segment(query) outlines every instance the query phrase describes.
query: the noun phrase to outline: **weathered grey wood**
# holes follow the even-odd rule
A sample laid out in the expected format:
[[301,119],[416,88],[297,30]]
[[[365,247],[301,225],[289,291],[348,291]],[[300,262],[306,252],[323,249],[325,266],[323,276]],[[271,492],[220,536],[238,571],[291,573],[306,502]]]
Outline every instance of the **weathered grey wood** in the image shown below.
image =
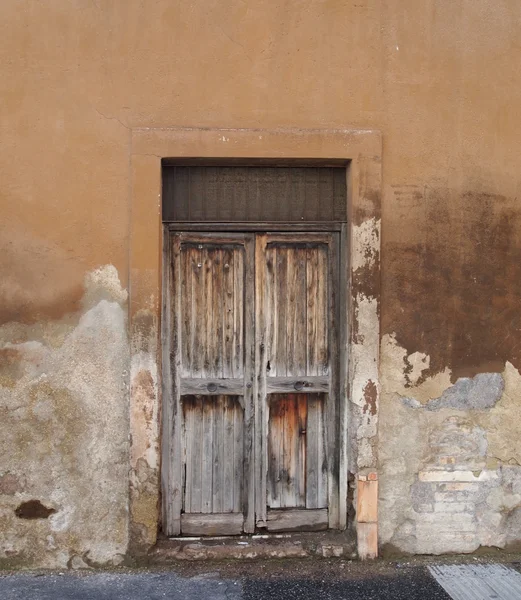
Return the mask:
[[[325,233],[257,235],[255,239],[243,234],[204,234],[179,233],[179,266],[173,269],[180,279],[172,283],[178,299],[178,321],[182,322],[177,361],[189,363],[175,386],[184,407],[184,441],[177,456],[185,454],[186,484],[182,497],[186,514],[203,513],[209,516],[230,512],[244,513],[244,531],[253,532],[255,524],[277,530],[267,524],[268,506],[290,509],[326,510],[331,528],[339,525],[338,433],[338,360],[336,332],[339,320],[336,292],[339,260],[332,234]],[[276,409],[275,394],[283,395],[284,412]]]
[[348,482],[349,463],[348,456],[348,432],[349,422],[348,397],[349,325],[349,308],[347,298],[351,296],[348,287],[349,278],[348,273],[349,266],[348,253],[348,227],[343,223],[340,239],[339,282],[339,337],[338,341],[339,355],[338,381],[339,397],[339,503],[338,525],[339,529],[347,528]]
[[[191,410],[187,410],[185,405],[183,412],[183,425],[182,430],[183,434],[182,441],[182,454],[184,473],[184,480],[182,490],[182,507],[184,512],[192,512],[192,501],[193,485],[192,470],[194,467],[194,459],[192,455],[192,442],[194,439],[194,431],[193,422],[195,415],[194,405]],[[189,398],[190,402],[193,402],[193,398]]]
[[328,297],[329,290],[333,290],[338,285],[336,279],[331,279],[331,273],[329,267],[329,255],[331,251],[331,245],[329,248],[322,246],[317,249],[317,270],[322,275],[317,277],[316,288],[315,292],[317,301],[316,320],[316,349],[315,353],[316,367],[316,371],[318,375],[327,375],[330,371],[330,362],[331,356],[330,352],[333,348],[331,344],[330,333],[330,327],[336,327],[336,319],[332,320],[329,306]]
[[318,531],[328,529],[328,509],[305,510],[307,509],[283,510],[269,510],[267,514],[267,530],[271,532],[284,531]]
[[238,535],[242,533],[243,529],[243,517],[242,513],[226,513],[222,514],[214,513],[212,514],[183,514],[181,518],[181,526],[183,535],[192,536],[209,536],[232,535]]
[[266,318],[263,324],[265,330],[266,364],[266,376],[277,376],[277,361],[270,358],[276,356],[278,352],[278,330],[279,316],[278,307],[276,303],[277,293],[277,256],[276,247],[265,249],[265,265],[264,290],[259,291],[259,300],[263,300],[264,304],[264,314],[269,315],[271,318]]
[[204,376],[204,362],[205,336],[203,316],[206,311],[206,297],[204,281],[204,265],[203,263],[205,255],[203,248],[199,248],[194,247],[186,250],[186,256],[192,257],[191,263],[192,267],[192,303],[190,307],[187,306],[186,309],[190,308],[190,332],[192,352],[192,364],[182,371],[189,376]]
[[234,286],[234,327],[233,332],[234,346],[232,355],[233,376],[238,377],[243,375],[244,363],[244,346],[243,342],[244,336],[244,307],[246,288],[245,290],[244,271],[244,256],[241,251],[240,260],[234,260],[234,272],[233,270],[234,280],[233,284]]
[[288,233],[270,232],[269,231],[267,245],[268,248],[274,245],[278,247],[284,247],[294,248],[298,246],[307,247],[314,247],[318,244],[324,244],[328,245],[331,241],[331,237],[329,233],[313,232],[315,233],[305,233],[295,232],[288,236]]
[[269,458],[267,502],[270,508],[306,507],[306,436],[307,418],[307,400],[305,394],[285,394],[270,396],[270,414],[268,438],[268,454]]
[[222,378],[234,378],[234,363],[233,359],[238,340],[235,338],[240,337],[240,332],[236,331],[234,323],[235,309],[235,298],[234,281],[235,259],[233,250],[225,247],[222,252],[223,270],[223,295],[222,318],[222,351],[223,367]]
[[207,378],[182,378],[180,381],[180,390],[182,395],[237,395],[242,396],[244,393],[244,379],[218,379],[211,377]]
[[174,236],[172,243],[172,295],[173,299],[172,320],[172,355],[171,366],[173,378],[173,399],[172,408],[173,430],[173,438],[170,450],[170,461],[173,485],[172,498],[174,518],[170,530],[180,532],[180,516],[182,504],[183,488],[182,472],[183,468],[182,461],[178,459],[182,454],[182,408],[179,390],[179,384],[181,369],[181,341],[180,337],[181,327],[179,310],[181,301],[179,280],[181,269],[181,249],[179,236]]
[[266,385],[267,393],[271,394],[280,393],[307,393],[328,392],[330,388],[330,376],[306,376],[296,377],[292,377],[266,377]]
[[235,411],[233,416],[234,418],[234,457],[233,461],[234,465],[233,482],[233,512],[244,512],[245,507],[243,493],[244,471],[244,435],[243,431],[244,427],[244,415],[240,411]]
[[[264,251],[264,262],[257,257],[257,300],[258,304],[257,325],[266,335],[264,363],[258,368],[260,386],[265,385],[265,394],[259,393],[260,408],[268,418],[266,425],[268,444],[266,456],[266,495],[268,507],[322,509],[331,504],[334,511],[338,501],[338,461],[332,466],[329,459],[337,450],[331,447],[331,438],[335,436],[336,397],[331,389],[337,369],[336,339],[331,329],[337,325],[336,309],[337,303],[333,289],[338,285],[335,252],[332,235],[328,233],[296,235],[268,234],[263,244],[257,244],[257,253]],[[327,431],[324,424],[326,411],[333,422]],[[259,339],[259,357],[263,356],[263,340]]]
[[202,494],[202,505],[201,512],[205,513],[209,513],[213,512],[213,431],[213,422],[214,412],[212,404],[205,398],[202,403],[203,409],[203,415],[202,450],[202,474],[201,478]]
[[255,497],[255,518],[257,526],[266,528],[267,469],[268,471],[267,439],[269,412],[269,407],[266,401],[266,338],[264,326],[266,321],[265,312],[265,299],[263,295],[265,288],[265,257],[266,235],[257,235],[255,242],[255,324],[255,370],[254,387],[255,409],[255,470],[256,474]]
[[288,251],[288,268],[291,263],[291,272],[290,285],[288,291],[290,306],[291,307],[287,333],[290,349],[288,352],[288,374],[298,376],[307,375],[307,294],[306,265],[306,248],[296,248]]
[[233,512],[235,507],[234,497],[235,475],[235,411],[228,409],[224,411],[225,422],[223,424],[222,436],[225,461],[223,465],[223,479],[224,477],[222,512]]
[[227,397],[219,397],[216,402],[220,405],[213,415],[213,426],[212,439],[213,443],[212,454],[212,513],[220,513],[224,512],[224,496],[226,492],[224,485],[224,467],[226,460],[229,460],[224,451],[224,437],[223,433],[227,416]]
[[253,383],[255,378],[254,366],[255,356],[255,270],[255,244],[253,235],[245,235],[244,274],[244,362],[243,370],[244,378],[244,421],[243,444],[241,448],[244,453],[243,458],[243,484],[241,497],[236,500],[235,506],[242,504],[244,515],[244,531],[252,534],[255,530],[255,457],[254,453],[255,437],[255,400]]
[[187,396],[183,398],[185,431],[184,440],[186,479],[184,491],[184,511],[188,513],[241,512],[243,504],[241,497],[243,485],[243,449],[244,441],[243,411],[236,396],[216,396],[211,398],[200,396]]
[[190,423],[190,438],[187,437],[187,443],[191,448],[191,462],[186,464],[186,490],[191,490],[191,504],[186,503],[185,512],[191,512],[198,513],[203,512],[203,438],[204,432],[203,425],[203,399],[199,397],[190,397],[191,402],[189,404],[186,397],[183,401],[185,420]]
[[212,303],[212,318],[215,335],[212,346],[213,348],[213,358],[212,371],[218,377],[224,377],[223,372],[223,354],[222,350],[224,333],[223,322],[224,300],[226,293],[224,286],[224,274],[223,247],[216,249],[214,256],[214,299]]
[[[179,494],[185,514],[246,513],[250,533],[254,530],[254,498],[251,492],[254,466],[252,442],[254,428],[252,387],[254,307],[253,263],[254,257],[252,235],[181,233],[175,234],[177,253],[173,271],[173,289],[177,299],[174,308],[181,332],[179,346],[172,356],[172,362],[183,368],[183,377],[177,377],[175,393],[182,406],[182,418],[178,419],[181,432],[177,460],[183,470],[179,474],[179,482],[184,485]],[[245,256],[248,251],[250,273],[249,292],[246,286]],[[246,382],[244,367],[247,362],[250,376]],[[250,295],[249,310],[245,304],[245,294]],[[248,358],[245,351],[246,341],[251,351]]]
[[306,298],[307,302],[306,313],[306,329],[307,333],[306,338],[306,373],[309,377],[318,375],[317,363],[316,356],[317,352],[316,348],[317,342],[317,317],[318,313],[317,298],[317,290],[318,268],[317,252],[315,248],[310,248],[306,250]]
[[170,231],[178,232],[181,237],[183,244],[188,244],[197,245],[202,244],[211,245],[214,243],[220,247],[229,245],[234,247],[244,245],[245,235],[243,232],[227,232],[219,226],[219,232],[215,231],[215,224],[213,224],[208,231],[204,231],[204,227],[195,231],[187,225],[188,230],[180,230],[174,226],[170,226]]
[[306,508],[312,509],[319,508],[325,508],[328,504],[328,476],[327,469],[323,469],[326,455],[325,450],[325,434],[323,420],[323,411],[325,396],[320,394],[311,394],[307,396],[308,405],[307,424],[306,477]]
[[162,481],[162,514],[164,531],[168,535],[177,535],[180,531],[181,500],[182,496],[181,489],[177,486],[180,480],[181,464],[173,464],[171,459],[180,444],[177,420],[174,422],[174,412],[177,412],[177,399],[175,395],[171,360],[172,346],[174,342],[172,331],[174,321],[173,312],[175,302],[172,296],[172,262],[173,258],[172,243],[168,229],[163,227],[163,265],[162,330],[161,334],[162,346],[162,395],[163,399],[161,443],[163,460],[161,465]]
[[287,332],[288,310],[288,305],[287,301],[288,289],[287,273],[288,269],[288,258],[287,253],[277,247],[276,252],[275,293],[272,304],[272,313],[266,315],[266,319],[271,319],[273,314],[277,314],[277,323],[276,344],[271,350],[268,360],[270,361],[271,369],[277,376],[286,376],[288,373],[288,355],[287,351],[288,339]]
[[338,346],[339,313],[338,291],[339,287],[338,280],[340,257],[339,252],[339,234],[330,234],[331,239],[328,266],[328,294],[329,334],[329,360],[330,390],[326,400],[324,415],[325,422],[326,455],[328,479],[328,505],[329,527],[335,529],[339,527],[339,431],[338,388],[339,384],[338,373],[338,363],[339,359]]

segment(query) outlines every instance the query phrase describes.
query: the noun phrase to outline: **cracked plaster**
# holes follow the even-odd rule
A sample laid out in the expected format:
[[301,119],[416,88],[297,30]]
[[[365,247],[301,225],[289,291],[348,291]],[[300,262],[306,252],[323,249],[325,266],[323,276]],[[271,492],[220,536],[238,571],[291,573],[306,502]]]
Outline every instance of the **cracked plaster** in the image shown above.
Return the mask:
[[[481,546],[506,547],[520,543],[521,485],[521,450],[515,398],[521,393],[521,375],[508,361],[502,373],[476,375],[473,379],[460,378],[453,386],[449,369],[423,380],[422,371],[429,367],[428,357],[417,353],[410,354],[396,343],[395,335],[385,335],[382,341],[382,388],[380,415],[379,460],[380,489],[379,510],[380,545],[402,552],[436,554],[451,552],[473,552]],[[421,368],[409,369],[410,364],[419,364]],[[414,402],[403,400],[412,397]]]
[[[16,351],[18,368],[11,373],[4,371],[0,387],[0,454],[3,458],[0,468],[0,518],[2,522],[0,564],[64,568],[76,555],[89,564],[118,564],[128,548],[128,431],[128,344],[126,324],[126,291],[121,288],[116,268],[108,265],[87,274],[85,278],[84,311],[76,322],[69,315],[66,325],[51,324],[44,339],[13,343],[4,337],[0,338],[0,351]],[[49,508],[48,518],[23,519],[16,516],[16,508],[35,501]],[[12,323],[1,332],[11,335],[17,331],[16,323]],[[23,336],[30,336],[30,330],[22,325]],[[50,340],[53,331],[59,332],[58,339]]]

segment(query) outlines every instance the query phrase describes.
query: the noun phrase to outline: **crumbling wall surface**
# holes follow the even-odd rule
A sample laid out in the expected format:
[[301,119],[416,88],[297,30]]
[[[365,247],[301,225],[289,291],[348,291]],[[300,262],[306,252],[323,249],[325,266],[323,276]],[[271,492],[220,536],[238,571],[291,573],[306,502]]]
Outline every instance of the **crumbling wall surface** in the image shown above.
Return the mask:
[[[0,477],[0,551],[3,559],[32,565],[114,561],[126,549],[129,466],[132,499],[131,535],[144,550],[155,539],[159,458],[157,450],[158,414],[157,323],[159,243],[146,257],[139,241],[159,228],[159,199],[154,197],[148,210],[131,218],[130,198],[139,186],[145,191],[150,181],[132,179],[133,130],[153,128],[239,128],[268,129],[379,130],[382,136],[381,220],[354,233],[360,240],[381,232],[381,313],[366,287],[367,272],[354,257],[356,323],[351,368],[363,393],[353,398],[354,434],[371,442],[352,449],[352,468],[378,470],[380,497],[380,542],[413,552],[471,551],[481,545],[507,545],[521,539],[518,499],[519,432],[521,297],[521,81],[519,74],[521,3],[517,0],[335,0],[290,2],[227,0],[94,2],[86,0],[1,0],[0,5]],[[132,282],[132,365],[128,356],[124,288],[128,287],[129,251],[139,272]],[[377,364],[363,363],[359,349],[380,344],[370,324],[381,318],[380,407],[377,402]],[[127,372],[131,370],[135,401],[130,462],[127,452],[129,430]],[[109,263],[118,270],[107,281],[83,284],[84,276]],[[129,233],[131,220],[142,223],[141,237]],[[222,135],[224,156],[231,154],[229,136]],[[365,215],[350,215],[362,226]]]
[[116,268],[109,265],[87,273],[79,312],[67,315],[58,320],[34,324],[7,323],[0,328],[0,531],[0,566],[84,567],[90,565],[118,564],[127,550],[128,530],[128,386],[127,293],[121,287]]
[[419,352],[409,353],[398,344],[394,334],[386,334],[382,342],[382,368],[384,393],[381,400],[380,461],[380,544],[401,552],[435,554],[474,551],[481,547],[511,548],[521,541],[521,439],[518,422],[521,374],[509,361],[500,373],[485,373],[459,378],[452,384],[450,369],[429,377],[423,377],[429,369],[430,357]]

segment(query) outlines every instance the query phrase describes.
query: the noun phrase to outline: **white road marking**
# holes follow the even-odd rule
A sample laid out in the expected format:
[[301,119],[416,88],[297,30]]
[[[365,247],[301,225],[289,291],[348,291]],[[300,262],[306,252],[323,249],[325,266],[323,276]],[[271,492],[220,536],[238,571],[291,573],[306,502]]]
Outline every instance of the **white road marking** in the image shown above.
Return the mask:
[[487,564],[489,565],[455,565],[433,566],[429,567],[431,574],[450,596],[454,600],[521,600],[521,574],[514,570],[503,565]]

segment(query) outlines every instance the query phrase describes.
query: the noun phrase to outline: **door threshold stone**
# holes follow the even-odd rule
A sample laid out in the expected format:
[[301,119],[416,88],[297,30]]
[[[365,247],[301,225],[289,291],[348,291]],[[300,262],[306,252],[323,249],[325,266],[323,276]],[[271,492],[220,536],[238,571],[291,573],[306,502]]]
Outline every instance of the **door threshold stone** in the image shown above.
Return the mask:
[[260,534],[251,536],[217,537],[196,538],[178,537],[172,538],[162,537],[148,555],[148,564],[153,565],[162,565],[181,560],[221,560],[236,559],[243,560],[276,558],[321,557],[325,558],[340,557],[351,559],[356,558],[356,543],[355,536],[350,532],[324,532],[322,533]]

